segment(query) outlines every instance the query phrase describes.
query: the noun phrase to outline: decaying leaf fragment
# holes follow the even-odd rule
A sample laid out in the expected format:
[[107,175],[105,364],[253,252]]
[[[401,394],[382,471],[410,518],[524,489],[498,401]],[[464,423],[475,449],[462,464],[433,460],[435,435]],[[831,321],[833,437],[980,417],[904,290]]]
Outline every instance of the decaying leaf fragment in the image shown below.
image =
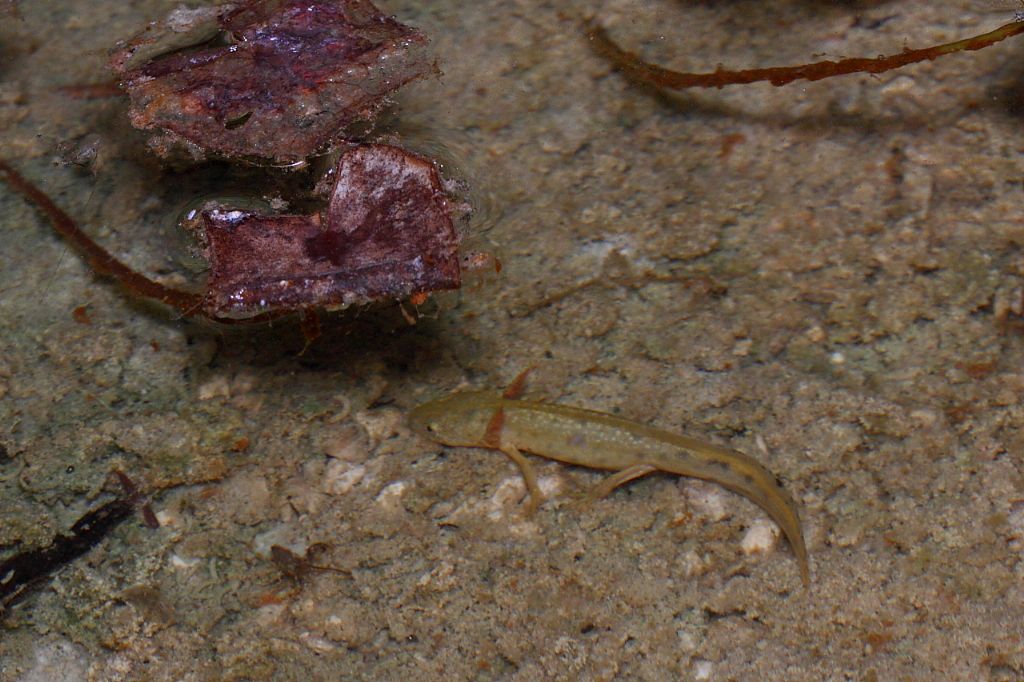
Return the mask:
[[163,156],[183,145],[196,159],[210,153],[226,157],[256,157],[282,164],[297,163],[337,141],[351,122],[371,119],[385,104],[387,95],[410,81],[437,71],[425,54],[426,36],[380,13],[369,0],[250,0],[195,10],[180,9],[121,46],[109,60],[131,99],[130,121],[137,128],[165,131],[151,142]]
[[326,210],[313,215],[270,215],[224,207],[207,208],[203,213],[200,240],[205,246],[203,254],[210,265],[203,308],[211,316],[242,318],[273,311],[312,308],[339,308],[460,287],[459,238],[452,221],[450,203],[433,162],[391,145],[370,144],[355,146],[343,154],[334,168],[333,186]]

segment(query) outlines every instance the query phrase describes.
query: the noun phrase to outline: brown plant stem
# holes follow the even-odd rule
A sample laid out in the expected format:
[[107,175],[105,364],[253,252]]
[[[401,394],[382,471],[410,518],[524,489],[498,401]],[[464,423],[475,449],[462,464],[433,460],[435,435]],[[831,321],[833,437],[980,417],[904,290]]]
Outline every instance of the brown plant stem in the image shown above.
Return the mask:
[[626,51],[611,39],[604,28],[592,20],[586,20],[586,35],[597,52],[609,60],[629,78],[661,88],[677,90],[698,87],[719,87],[765,81],[775,86],[781,86],[800,79],[814,81],[835,76],[857,73],[880,73],[914,63],[933,60],[941,56],[958,52],[979,50],[1024,32],[1024,20],[1017,20],[984,34],[936,46],[904,51],[894,55],[871,58],[852,58],[835,61],[823,61],[798,66],[737,70],[720,69],[709,73],[687,73],[670,70],[644,61],[636,54]]

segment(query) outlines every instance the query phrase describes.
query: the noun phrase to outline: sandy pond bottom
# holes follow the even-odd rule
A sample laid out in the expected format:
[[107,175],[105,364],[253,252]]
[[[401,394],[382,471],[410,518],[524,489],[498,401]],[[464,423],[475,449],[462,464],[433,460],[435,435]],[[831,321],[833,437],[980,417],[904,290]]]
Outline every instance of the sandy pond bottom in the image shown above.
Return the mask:
[[[445,74],[399,95],[391,125],[408,144],[440,154],[469,179],[481,208],[470,246],[498,254],[505,266],[499,277],[432,300],[414,327],[395,309],[337,319],[305,354],[297,327],[224,332],[172,319],[97,281],[22,199],[0,188],[0,443],[0,545],[7,554],[47,542],[100,502],[108,471],[118,466],[148,486],[163,528],[153,531],[135,518],[8,613],[0,629],[0,680],[666,679],[709,680],[1014,680],[1024,678],[1024,340],[1020,318],[1024,281],[1022,40],[877,77],[660,96],[628,84],[587,48],[578,17],[600,16],[615,38],[657,62],[690,69],[797,63],[819,54],[870,56],[981,33],[1009,20],[1011,13],[980,2],[595,2],[424,3],[381,0],[381,8],[431,35]],[[146,158],[141,140],[127,129],[123,100],[69,100],[56,86],[102,81],[105,50],[178,2],[23,2],[23,18],[0,25],[0,127],[4,157],[45,188],[118,256],[172,283],[189,276],[173,217],[211,176],[171,183]],[[518,513],[523,489],[513,466],[498,452],[440,448],[408,432],[404,416],[413,405],[461,386],[500,387],[531,365],[530,394],[611,412],[736,447],[765,461],[801,503],[812,568],[812,588],[802,590],[793,556],[754,505],[711,484],[653,475],[587,507],[574,501],[603,475],[537,460],[549,501],[529,520]],[[289,578],[271,558],[275,543],[300,554],[319,543],[313,568]],[[93,172],[53,166],[59,144],[98,148]]]

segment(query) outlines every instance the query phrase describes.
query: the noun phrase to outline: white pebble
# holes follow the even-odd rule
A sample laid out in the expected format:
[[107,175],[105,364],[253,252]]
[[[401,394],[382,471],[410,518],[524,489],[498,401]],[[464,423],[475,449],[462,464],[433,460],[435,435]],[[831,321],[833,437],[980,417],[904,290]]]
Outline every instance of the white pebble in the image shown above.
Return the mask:
[[916,86],[916,81],[912,78],[902,75],[895,78],[887,84],[881,87],[880,92],[886,96],[903,95],[912,91]]
[[265,628],[279,622],[286,609],[286,605],[282,603],[269,603],[260,606],[255,613],[257,623]]
[[558,475],[541,476],[538,480],[538,486],[545,498],[546,499],[556,496],[561,492],[564,486],[564,482],[562,477]]
[[271,547],[274,545],[286,546],[300,556],[305,554],[306,548],[304,544],[298,545],[293,543],[293,532],[287,525],[279,524],[262,533],[255,535],[252,542],[253,549],[253,553],[265,560],[269,560],[271,556]]
[[304,632],[299,635],[299,639],[308,647],[315,652],[320,653],[328,653],[338,648],[324,637],[308,632]]
[[396,508],[400,503],[400,499],[408,485],[406,481],[397,481],[384,487],[375,499],[376,503],[387,508]]
[[402,412],[393,408],[381,408],[361,411],[355,414],[353,418],[365,431],[374,445],[404,432],[406,428],[404,424],[405,418]]
[[167,508],[156,512],[156,518],[162,528],[179,528],[183,526],[183,521],[177,510]]
[[173,553],[171,553],[169,560],[170,564],[175,568],[181,570],[191,569],[198,565],[202,560],[198,558],[185,558]]
[[707,561],[696,552],[691,550],[684,555],[680,561],[682,575],[686,578],[694,578],[703,574],[707,571],[708,565]]
[[368,439],[360,427],[351,423],[342,426],[328,427],[321,432],[320,439],[325,453],[328,457],[353,462],[364,461],[368,456]]
[[727,517],[726,495],[719,486],[703,481],[688,479],[680,479],[688,503],[697,513],[712,521],[719,521]]
[[1009,527],[1009,536],[1011,541],[1010,545],[1012,549],[1019,551],[1024,551],[1024,502],[1017,502],[1012,505],[1009,513],[1007,519]]
[[209,400],[217,397],[230,398],[230,385],[226,377],[221,376],[217,376],[204,383],[198,387],[198,398],[202,401]]
[[694,652],[699,644],[693,634],[684,630],[680,630],[676,633],[679,639],[679,647],[682,652]]
[[497,520],[505,516],[505,508],[513,505],[520,501],[526,495],[526,489],[521,476],[510,476],[500,482],[488,502],[489,511],[487,516],[492,520]]
[[779,536],[779,528],[775,523],[767,519],[756,519],[747,530],[741,542],[742,551],[747,555],[764,553],[773,549]]
[[454,574],[454,566],[450,563],[446,561],[442,562],[429,571],[421,575],[417,583],[418,587],[425,587],[429,586],[438,591],[448,590],[455,586],[456,582]]
[[362,481],[366,473],[366,467],[360,463],[354,465],[349,462],[340,460],[331,460],[326,466],[321,484],[321,488],[324,493],[331,495],[341,495],[349,493],[352,489]]
[[351,401],[346,394],[338,394],[333,397],[334,402],[338,403],[338,408],[336,412],[327,418],[328,423],[339,423],[349,418],[352,412],[351,405]]

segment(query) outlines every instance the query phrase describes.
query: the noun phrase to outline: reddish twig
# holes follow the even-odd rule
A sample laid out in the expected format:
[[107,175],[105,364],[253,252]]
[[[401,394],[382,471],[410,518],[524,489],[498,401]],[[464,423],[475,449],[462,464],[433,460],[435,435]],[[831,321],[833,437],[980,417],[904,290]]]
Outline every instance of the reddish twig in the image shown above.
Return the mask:
[[187,315],[196,314],[202,302],[202,295],[170,288],[134,271],[113,256],[78,227],[74,220],[54,203],[44,192],[26,179],[5,162],[0,159],[0,178],[29,201],[49,219],[54,229],[76,249],[97,274],[114,278],[131,293],[146,298],[154,299],[170,306]]
[[59,92],[73,100],[93,100],[121,96],[124,92],[117,81],[108,81],[110,82],[64,85],[57,88]]
[[113,278],[133,295],[158,301],[173,308],[186,317],[198,317],[222,324],[258,323],[280,318],[287,313],[273,311],[242,319],[218,316],[210,313],[203,308],[205,298],[203,294],[185,291],[166,286],[137,272],[117,259],[85,233],[68,214],[56,205],[48,195],[25,178],[6,162],[0,160],[0,179],[34,205],[51,223],[54,229],[77,250],[91,268],[99,275]]
[[766,81],[777,87],[798,80],[814,81],[835,76],[857,73],[880,73],[914,63],[933,60],[941,56],[957,52],[979,50],[1024,32],[1024,21],[1018,20],[984,34],[945,44],[921,49],[906,50],[898,54],[873,58],[852,58],[835,61],[825,61],[790,67],[777,67],[731,71],[722,69],[709,73],[687,73],[674,71],[643,61],[639,56],[623,49],[610,38],[606,30],[591,19],[586,24],[586,34],[597,52],[609,60],[629,78],[658,87],[677,90],[698,87],[706,88]]

